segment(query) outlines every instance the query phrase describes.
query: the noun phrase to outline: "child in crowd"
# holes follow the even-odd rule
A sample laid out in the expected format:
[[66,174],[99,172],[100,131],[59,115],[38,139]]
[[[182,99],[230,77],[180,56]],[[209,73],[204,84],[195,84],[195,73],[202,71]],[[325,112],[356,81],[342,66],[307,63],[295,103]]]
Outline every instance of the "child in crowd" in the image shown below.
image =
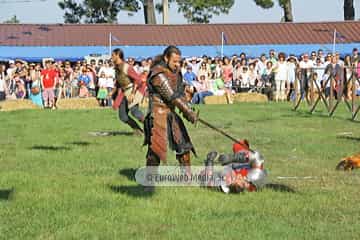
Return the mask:
[[100,106],[104,106],[103,107],[107,106],[107,97],[108,93],[107,86],[107,79],[105,73],[106,72],[101,72],[98,81],[98,86],[99,88],[97,97],[99,101]]

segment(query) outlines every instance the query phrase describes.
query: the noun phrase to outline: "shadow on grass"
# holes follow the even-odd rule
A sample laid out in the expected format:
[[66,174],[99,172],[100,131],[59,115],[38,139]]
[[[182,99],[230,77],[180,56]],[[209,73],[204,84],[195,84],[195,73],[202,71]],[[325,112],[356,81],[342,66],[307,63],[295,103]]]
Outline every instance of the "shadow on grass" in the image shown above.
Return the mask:
[[150,197],[154,195],[154,192],[149,191],[145,191],[143,186],[139,185],[133,186],[118,186],[110,185],[109,187],[112,191],[116,193],[125,194],[131,197],[136,197],[145,198]]
[[119,170],[119,174],[128,178],[128,180],[136,182],[134,181],[136,181],[135,176],[136,170],[138,169],[130,168],[127,168]]
[[10,200],[11,197],[13,192],[14,192],[14,189],[0,189],[0,200]]
[[360,141],[360,137],[346,136],[338,136],[335,138],[348,140],[355,141]]
[[68,143],[68,144],[80,146],[87,146],[91,144],[90,142],[82,141],[76,141],[72,142]]
[[95,132],[89,132],[88,134],[92,136],[132,136],[135,134],[132,132],[116,131],[99,131]]
[[276,192],[280,192],[295,193],[296,191],[292,188],[283,184],[271,183],[264,185],[265,190],[266,189],[270,189]]
[[63,146],[53,146],[39,145],[35,145],[30,148],[32,150],[38,150],[53,151],[70,150],[71,150],[71,148]]

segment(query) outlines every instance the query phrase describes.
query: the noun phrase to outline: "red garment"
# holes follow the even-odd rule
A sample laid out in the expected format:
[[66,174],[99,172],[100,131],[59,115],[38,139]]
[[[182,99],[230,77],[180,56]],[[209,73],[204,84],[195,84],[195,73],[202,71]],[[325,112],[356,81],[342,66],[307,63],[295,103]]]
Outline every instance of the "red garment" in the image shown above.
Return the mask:
[[233,153],[237,153],[241,151],[248,151],[250,146],[249,147],[249,143],[246,139],[244,140],[240,140],[239,143],[234,143],[233,146]]
[[57,71],[54,69],[45,69],[41,71],[41,76],[43,76],[43,84],[44,88],[53,88],[55,84],[56,79],[58,75],[58,71]]

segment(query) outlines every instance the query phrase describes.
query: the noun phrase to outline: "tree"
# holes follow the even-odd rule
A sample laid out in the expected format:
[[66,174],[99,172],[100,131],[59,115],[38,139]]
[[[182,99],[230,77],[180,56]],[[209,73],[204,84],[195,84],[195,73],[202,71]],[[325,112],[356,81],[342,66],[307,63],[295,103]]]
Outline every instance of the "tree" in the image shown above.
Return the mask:
[[155,11],[154,1],[152,0],[143,0],[141,1],[143,5],[144,13],[145,24],[156,24]]
[[137,12],[140,8],[139,2],[132,0],[84,0],[80,2],[73,0],[63,0],[58,2],[58,6],[65,11],[64,15],[64,19],[65,23],[113,23],[117,22],[117,16],[120,10],[123,10],[131,12]]
[[8,23],[9,25],[9,23],[13,24],[17,24],[20,23],[20,22],[16,15],[15,15],[8,20],[4,21],[4,23]]
[[355,11],[354,7],[353,0],[344,0],[344,20],[354,20],[355,18]]
[[[227,14],[231,8],[234,4],[235,0],[208,0],[204,1],[194,0],[169,0],[169,4],[173,3],[177,4],[178,12],[183,14],[183,16],[187,19],[188,23],[209,23],[213,15]],[[156,9],[160,12],[162,12],[162,4],[157,4]]]
[[[283,8],[284,14],[283,18],[285,22],[293,22],[292,5],[291,0],[278,0],[279,5]],[[272,0],[254,0],[256,4],[257,5],[263,8],[268,9],[273,7],[274,5],[274,1]]]
[[88,0],[84,0],[81,2],[74,0],[63,0],[58,2],[59,7],[63,10],[65,10],[64,17],[65,24],[66,23],[113,23],[117,22],[117,15],[121,10],[130,12],[136,12],[140,10],[142,4],[144,12],[145,23],[156,24],[154,5],[153,0]]
[[[74,0],[63,0],[58,2],[59,7],[65,11],[64,18],[66,23],[79,23],[83,22],[88,23],[112,23],[117,21],[117,16],[120,11],[138,12],[143,7],[145,24],[156,24],[154,0],[86,0],[80,1]],[[226,15],[234,4],[234,0],[168,0],[169,4],[173,3],[177,4],[178,12],[182,13],[189,23],[209,23],[213,15],[219,15],[224,12]],[[162,9],[162,3],[155,6],[158,10]]]

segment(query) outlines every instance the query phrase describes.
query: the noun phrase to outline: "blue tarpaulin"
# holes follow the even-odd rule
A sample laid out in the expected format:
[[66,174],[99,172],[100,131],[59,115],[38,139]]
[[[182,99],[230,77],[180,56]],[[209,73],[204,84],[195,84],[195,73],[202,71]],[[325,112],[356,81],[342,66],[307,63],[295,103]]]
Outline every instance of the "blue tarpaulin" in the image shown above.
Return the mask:
[[[0,59],[22,59],[28,61],[40,61],[44,58],[53,58],[56,60],[67,60],[74,61],[83,59],[86,56],[92,54],[108,54],[109,50],[108,46],[46,46],[42,47],[26,46],[0,46]],[[267,54],[271,48],[278,52],[284,52],[287,54],[291,54],[300,55],[306,52],[316,51],[319,49],[323,49],[325,53],[332,51],[332,44],[289,44],[285,45],[224,45],[224,56],[231,56],[235,54],[239,55],[241,52],[245,52],[249,57],[258,57],[263,53]],[[113,49],[118,47],[123,49],[126,57],[142,58],[151,57],[161,54],[166,46],[113,46]],[[179,46],[183,56],[200,56],[204,55],[213,56],[221,56],[221,46],[212,45],[204,45],[202,46]],[[353,48],[359,46],[359,43],[349,43],[345,44],[336,44],[336,51],[341,53],[342,55],[351,54]]]

